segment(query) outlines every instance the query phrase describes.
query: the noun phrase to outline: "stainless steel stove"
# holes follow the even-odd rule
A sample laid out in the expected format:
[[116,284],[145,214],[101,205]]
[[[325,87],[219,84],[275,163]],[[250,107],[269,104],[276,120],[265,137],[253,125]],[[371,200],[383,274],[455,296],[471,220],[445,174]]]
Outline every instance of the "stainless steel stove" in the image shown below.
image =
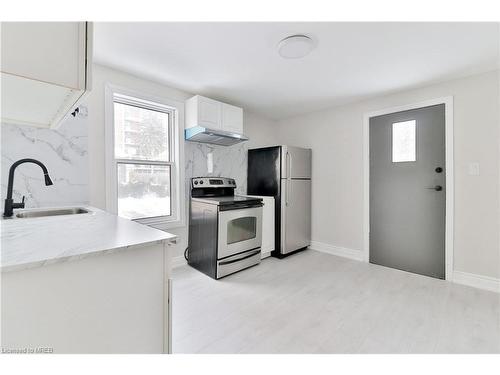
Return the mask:
[[218,279],[241,270],[260,263],[262,234],[262,199],[234,195],[236,184],[235,179],[220,177],[198,177],[191,180],[190,216],[189,233],[188,264],[193,267],[213,278]]

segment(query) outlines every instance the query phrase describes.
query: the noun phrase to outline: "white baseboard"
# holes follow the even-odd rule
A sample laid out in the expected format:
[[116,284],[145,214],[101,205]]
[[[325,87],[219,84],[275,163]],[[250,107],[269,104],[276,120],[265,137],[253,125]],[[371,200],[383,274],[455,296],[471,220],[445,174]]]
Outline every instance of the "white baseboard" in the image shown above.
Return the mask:
[[353,260],[362,261],[364,260],[364,254],[362,251],[341,247],[328,244],[316,241],[311,241],[309,248],[317,251],[329,254],[343,257],[348,258]]
[[181,255],[172,258],[172,268],[181,267],[179,266],[187,265],[187,261],[185,259],[183,255]]
[[453,282],[459,284],[465,285],[477,288],[495,292],[500,293],[500,279],[495,278],[481,275],[464,272],[455,270],[453,273]]

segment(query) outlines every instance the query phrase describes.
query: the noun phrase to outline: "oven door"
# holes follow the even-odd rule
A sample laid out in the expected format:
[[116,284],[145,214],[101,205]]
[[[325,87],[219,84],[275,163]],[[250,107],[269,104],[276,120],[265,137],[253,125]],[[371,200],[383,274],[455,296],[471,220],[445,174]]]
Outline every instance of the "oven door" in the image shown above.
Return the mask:
[[220,259],[239,253],[253,249],[260,248],[262,240],[262,206],[255,207],[220,211],[218,219],[218,254],[217,258]]

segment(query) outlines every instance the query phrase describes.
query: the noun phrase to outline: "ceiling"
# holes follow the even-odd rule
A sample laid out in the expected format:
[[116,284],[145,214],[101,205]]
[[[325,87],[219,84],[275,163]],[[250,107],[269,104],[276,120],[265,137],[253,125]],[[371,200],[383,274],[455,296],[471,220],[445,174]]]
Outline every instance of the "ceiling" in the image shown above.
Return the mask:
[[[492,70],[498,69],[499,27],[496,23],[235,23],[148,23],[133,22],[129,23],[95,23],[95,63],[106,65],[183,90],[235,104],[273,119],[281,119],[374,96]],[[294,34],[305,34],[313,38],[318,45],[309,55],[301,59],[284,59],[278,55],[276,45],[282,38]]]

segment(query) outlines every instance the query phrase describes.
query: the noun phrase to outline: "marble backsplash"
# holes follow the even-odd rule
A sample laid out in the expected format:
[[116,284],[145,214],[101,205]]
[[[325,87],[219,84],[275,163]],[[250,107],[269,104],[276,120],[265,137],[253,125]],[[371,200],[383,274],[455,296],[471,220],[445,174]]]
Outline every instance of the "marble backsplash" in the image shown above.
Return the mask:
[[89,204],[89,179],[88,172],[87,133],[86,118],[69,118],[56,130],[6,124],[1,124],[1,186],[2,200],[6,195],[9,168],[16,161],[23,158],[32,158],[41,161],[47,168],[54,185],[45,187],[43,173],[39,166],[31,163],[22,164],[15,171],[13,198],[17,202],[21,201],[23,194],[26,198],[25,204],[27,208],[83,204]]
[[[246,143],[241,143],[231,146],[221,146],[192,142],[185,142],[185,177],[188,183],[191,177],[209,176],[226,177],[235,178],[237,187],[235,192],[243,195],[246,191],[247,177],[247,148]],[[209,173],[207,161],[209,153],[212,153],[213,165],[213,171]]]
[[[35,164],[24,164],[16,169],[14,191],[13,197],[17,203],[26,195],[26,208],[89,204],[89,172],[87,140],[88,132],[85,118],[70,118],[56,130],[5,124],[1,124],[1,144],[2,168],[1,183],[2,203],[6,193],[9,168],[16,160],[29,157],[39,160],[45,164],[54,183],[53,186],[46,187],[43,182],[43,175],[41,169]],[[185,142],[185,172],[186,186],[189,186],[190,177],[207,176],[221,176],[234,178],[238,184],[236,192],[242,194],[246,192],[247,152],[246,142],[227,147],[191,142]],[[207,158],[212,152],[213,166],[212,172],[208,171]],[[189,196],[189,189],[185,194]]]

